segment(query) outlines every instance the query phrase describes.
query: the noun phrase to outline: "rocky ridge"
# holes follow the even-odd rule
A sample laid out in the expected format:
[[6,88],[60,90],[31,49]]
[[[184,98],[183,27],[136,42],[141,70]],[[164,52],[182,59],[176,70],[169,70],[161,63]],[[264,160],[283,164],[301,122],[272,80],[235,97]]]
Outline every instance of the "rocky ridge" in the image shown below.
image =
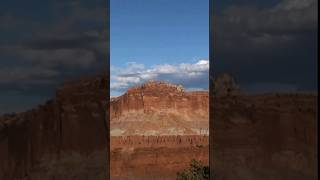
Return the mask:
[[[67,83],[57,90],[56,96],[45,104],[23,113],[4,115],[0,117],[0,179],[6,180],[21,179],[31,180],[50,179],[71,179],[71,176],[83,179],[88,176],[98,179],[105,179],[106,173],[106,164],[108,144],[106,138],[108,134],[105,119],[107,115],[106,108],[107,79],[100,76],[99,77],[87,78],[79,81]],[[87,164],[83,165],[83,162],[91,162],[92,164]],[[72,174],[68,169],[73,169]]]
[[208,119],[209,110],[208,91],[187,92],[181,85],[177,85],[165,82],[150,81],[129,89],[126,93],[119,97],[113,98],[110,104],[110,119],[111,136],[148,135],[208,135],[209,122]]
[[298,180],[304,179],[308,180],[317,179],[317,113],[317,94],[293,93],[271,93],[269,94],[243,95],[224,97],[216,97],[212,96],[212,101],[216,102],[212,108],[212,114],[214,114],[210,131],[213,144],[210,143],[213,155],[210,157],[213,163],[214,171],[214,179],[219,180],[231,180],[235,179],[252,180],[260,179],[261,180],[281,180],[285,179]]
[[[135,176],[147,179],[158,177],[168,174],[168,178],[173,178],[176,172],[186,167],[191,158],[200,159],[208,163],[209,148],[204,144],[208,142],[208,137],[204,136],[141,136],[112,137],[109,143],[106,137],[108,127],[104,117],[108,116],[105,106],[107,87],[105,78],[97,77],[65,85],[59,90],[54,98],[43,105],[24,113],[4,115],[0,117],[0,179],[8,180],[17,179],[21,180],[70,179],[85,179],[89,177],[96,179],[106,179],[107,148],[110,142],[112,151],[110,160],[113,179],[129,178]],[[220,180],[247,179],[275,180],[290,179],[296,180],[317,178],[317,114],[317,93],[313,94],[298,93],[294,94],[269,94],[247,95],[239,93],[225,93],[215,94],[211,96],[212,105],[210,113],[216,119],[211,119],[212,124],[210,134],[213,141],[210,145],[214,154],[210,157],[213,163],[215,179]],[[166,97],[139,87],[132,91],[112,100],[110,109],[113,122],[120,123],[137,122],[142,114],[153,117],[150,114],[170,114],[169,107],[176,107],[172,114],[180,116],[193,117],[189,112],[191,108],[197,110],[207,106],[202,100],[208,98],[208,94],[203,92],[189,92],[171,89],[174,93]],[[165,126],[166,118],[156,118],[154,122],[162,122]],[[140,115],[135,119],[125,117],[135,113]],[[198,110],[197,116],[209,111]],[[190,104],[190,100],[195,100],[195,104]]]

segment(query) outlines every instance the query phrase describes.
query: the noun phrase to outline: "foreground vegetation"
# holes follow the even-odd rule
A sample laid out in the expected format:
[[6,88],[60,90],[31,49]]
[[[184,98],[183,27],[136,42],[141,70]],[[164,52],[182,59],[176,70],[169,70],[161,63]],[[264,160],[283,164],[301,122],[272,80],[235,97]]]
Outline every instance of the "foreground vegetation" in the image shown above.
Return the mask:
[[206,166],[201,163],[201,162],[194,159],[193,159],[190,164],[188,168],[183,170],[183,171],[177,173],[177,177],[176,180],[209,180],[209,166]]

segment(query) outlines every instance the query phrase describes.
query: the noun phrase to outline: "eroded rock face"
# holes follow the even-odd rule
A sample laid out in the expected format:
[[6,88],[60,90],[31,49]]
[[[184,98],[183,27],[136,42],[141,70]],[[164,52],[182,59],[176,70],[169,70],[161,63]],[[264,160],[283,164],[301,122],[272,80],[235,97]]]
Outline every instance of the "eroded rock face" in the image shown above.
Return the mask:
[[193,136],[140,136],[118,137],[111,137],[111,160],[110,164],[111,172],[111,179],[124,179],[128,178],[141,179],[175,179],[176,173],[188,167],[192,159],[196,159],[208,165],[208,154],[209,150],[208,145],[209,140],[208,136],[203,136],[195,135]]
[[215,77],[213,81],[213,94],[216,96],[230,96],[239,95],[240,91],[240,89],[235,80],[234,77],[229,74],[225,74],[222,74]]
[[[174,133],[180,132],[179,127],[180,122],[193,127],[202,127],[209,124],[200,124],[208,120],[208,92],[188,92],[175,86],[153,82],[146,86],[141,86],[130,89],[125,95],[112,100],[110,110],[111,121],[117,125],[115,131],[121,135],[123,129],[129,130],[126,135],[134,134],[129,137],[112,137],[110,142],[106,141],[108,125],[103,119],[107,114],[105,103],[107,91],[105,78],[98,77],[68,84],[59,89],[55,98],[43,105],[24,113],[1,116],[0,121],[0,179],[6,180],[19,179],[43,180],[50,179],[85,179],[90,176],[94,179],[106,179],[107,165],[107,145],[111,144],[111,173],[114,179],[121,179],[135,176],[141,179],[152,179],[164,175],[168,178],[174,179],[176,172],[186,167],[192,158],[208,163],[209,148],[207,144],[209,140],[205,133],[200,135],[195,135],[193,130],[189,135],[185,127],[181,136],[171,135],[169,127],[178,127],[170,130]],[[230,96],[212,96],[212,120],[213,125],[210,131],[214,140],[210,144],[213,150],[214,174],[217,180],[250,179],[272,180],[294,179],[316,179],[317,157],[317,94],[281,94],[247,95],[239,94]],[[163,130],[165,135],[144,136],[133,131],[137,122],[141,127],[142,133]],[[168,117],[175,121],[167,121]],[[142,122],[149,119],[147,123]]]
[[209,121],[208,120],[208,108],[209,104],[207,91],[190,92],[186,92],[182,86],[163,82],[150,81],[142,85],[131,88],[122,96],[112,99],[110,109],[111,125],[111,136],[130,135],[199,135],[208,134]]
[[212,156],[215,180],[231,180],[235,179],[244,180],[285,180],[289,179],[294,180],[299,180],[303,179],[310,180],[317,179],[317,94],[263,94],[261,95],[245,95],[230,97],[213,97],[214,104],[212,109],[214,114],[212,119],[213,125],[209,132],[213,134],[213,149]]
[[149,147],[132,149],[131,151],[119,149],[117,149],[111,152],[111,179],[114,180],[132,179],[147,180],[153,179],[154,180],[166,179],[170,180],[172,179],[176,179],[177,172],[181,171],[189,166],[191,159],[196,159],[202,162],[207,165],[208,163],[208,153],[209,151],[208,146],[190,146],[190,145],[186,147],[184,146],[177,146],[174,148],[158,147]]
[[128,149],[133,148],[151,148],[149,147],[156,148],[173,148],[178,146],[180,147],[201,146],[208,146],[209,142],[209,136],[189,135],[182,136],[176,135],[178,136],[124,136],[112,137],[110,141],[111,146],[110,147],[111,151],[120,148],[124,148]]
[[150,81],[146,83],[129,89],[124,95],[112,99],[110,108],[111,118],[110,126],[111,140],[110,144],[111,152],[111,179],[131,179],[176,179],[176,173],[188,167],[192,159],[200,160],[205,164],[209,164],[209,145],[208,130],[209,126],[208,115],[208,92],[186,92],[182,86],[164,82]]
[[[85,79],[72,83],[65,84],[62,88],[58,90],[55,98],[47,103],[24,113],[7,115],[0,117],[0,179],[6,180],[19,179],[51,179],[56,178],[68,179],[70,169],[74,170],[70,179],[76,177],[80,179],[87,176],[98,177],[95,179],[104,179],[106,166],[105,161],[96,161],[96,159],[106,159],[106,151],[108,144],[106,140],[107,130],[105,121],[106,111],[105,106],[107,86],[106,85],[106,79],[101,77],[96,77]],[[89,168],[83,164],[84,161],[93,163],[93,167]],[[69,164],[65,168],[62,164]]]

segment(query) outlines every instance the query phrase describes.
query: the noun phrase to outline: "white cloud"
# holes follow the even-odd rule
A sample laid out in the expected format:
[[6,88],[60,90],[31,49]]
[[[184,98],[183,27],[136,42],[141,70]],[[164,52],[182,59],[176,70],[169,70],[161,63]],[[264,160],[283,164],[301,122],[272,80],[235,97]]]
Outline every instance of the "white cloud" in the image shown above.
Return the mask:
[[152,70],[156,73],[165,74],[176,73],[177,71],[177,67],[176,67],[172,65],[166,64],[164,65],[159,65],[155,66]]
[[111,66],[111,94],[114,93],[120,94],[124,92],[128,88],[135,85],[142,83],[148,80],[164,80],[170,82],[184,85],[188,89],[203,89],[208,86],[202,82],[207,82],[209,67],[209,60],[199,60],[198,62],[194,63],[168,64],[155,65],[147,69],[143,64],[139,64],[134,62],[127,63],[125,67],[121,68],[119,67]]

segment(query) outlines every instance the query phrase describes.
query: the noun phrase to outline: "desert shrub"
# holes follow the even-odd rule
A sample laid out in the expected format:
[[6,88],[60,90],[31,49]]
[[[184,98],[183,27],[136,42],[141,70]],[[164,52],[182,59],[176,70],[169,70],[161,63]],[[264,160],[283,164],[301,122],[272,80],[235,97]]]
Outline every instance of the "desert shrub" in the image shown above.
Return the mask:
[[177,173],[177,177],[176,180],[209,180],[209,168],[208,166],[204,166],[201,162],[194,159],[193,159],[190,164],[188,168],[183,170],[183,171]]

